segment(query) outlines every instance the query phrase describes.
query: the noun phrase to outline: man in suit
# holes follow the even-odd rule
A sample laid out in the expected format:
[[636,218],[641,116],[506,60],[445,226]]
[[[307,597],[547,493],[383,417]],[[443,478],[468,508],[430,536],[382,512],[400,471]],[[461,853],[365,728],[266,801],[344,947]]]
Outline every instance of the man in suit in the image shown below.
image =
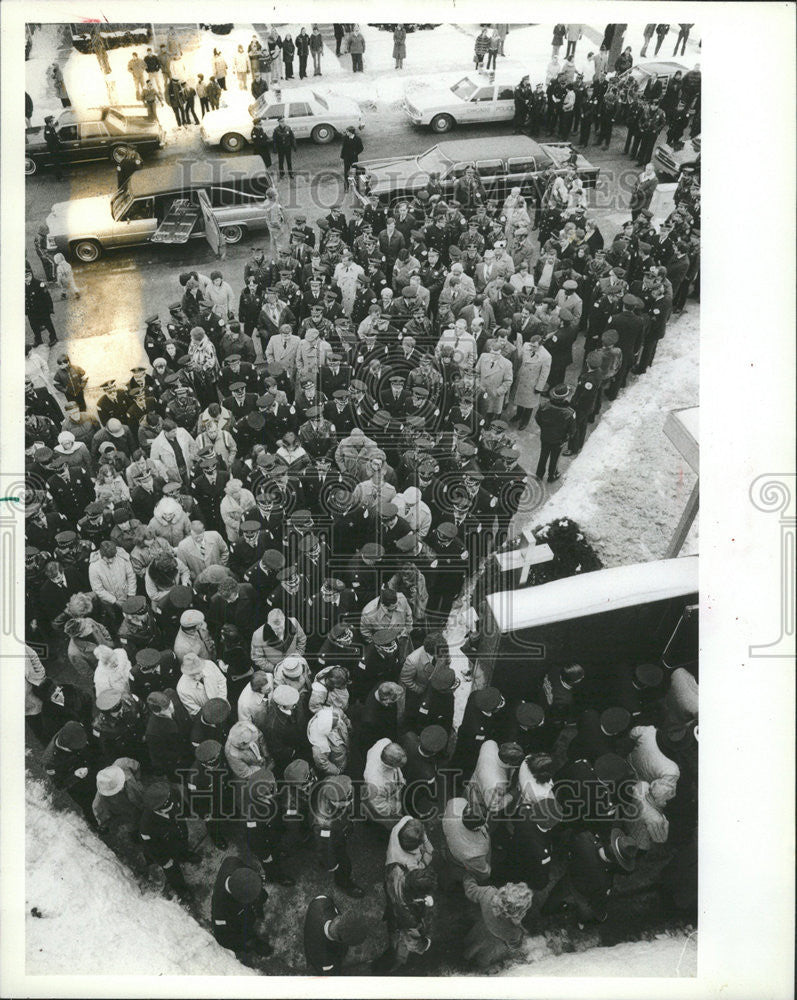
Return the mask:
[[282,367],[291,381],[295,378],[296,366],[296,357],[300,342],[300,338],[294,333],[290,322],[280,324],[278,332],[268,340],[265,351],[265,357],[269,365],[278,365]]
[[400,250],[406,246],[404,238],[396,228],[395,221],[392,216],[387,218],[385,229],[379,233],[378,240],[379,251],[385,257],[385,271],[388,281],[392,280],[392,270]]
[[212,565],[219,565],[226,566],[229,558],[229,550],[224,540],[218,532],[212,530],[206,531],[203,522],[195,519],[191,524],[190,534],[177,545],[177,555],[186,565],[193,581],[203,571]]
[[210,454],[200,458],[200,471],[192,481],[192,492],[197,502],[202,517],[207,528],[213,531],[224,531],[223,523],[220,512],[220,504],[225,494],[225,488],[230,479],[229,472],[219,469],[216,454]]
[[264,345],[274,336],[278,334],[282,325],[287,323],[293,329],[296,324],[296,318],[286,303],[279,298],[277,287],[266,288],[264,302],[256,325]]

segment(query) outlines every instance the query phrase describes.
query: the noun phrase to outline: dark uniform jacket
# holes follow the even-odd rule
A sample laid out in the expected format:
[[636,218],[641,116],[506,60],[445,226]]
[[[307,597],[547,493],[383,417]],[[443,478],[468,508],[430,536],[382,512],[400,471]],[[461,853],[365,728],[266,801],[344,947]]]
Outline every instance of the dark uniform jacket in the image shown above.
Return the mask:
[[332,941],[325,935],[324,930],[327,923],[339,914],[337,906],[329,896],[321,895],[311,901],[306,912],[304,927],[304,949],[308,972],[318,975],[335,975],[340,974],[343,961],[349,948],[344,944]]
[[237,952],[245,950],[249,941],[256,935],[256,921],[262,917],[267,894],[263,888],[257,900],[249,904],[243,904],[233,898],[225,888],[226,880],[240,867],[249,867],[257,871],[253,864],[248,865],[237,856],[229,856],[222,861],[216,879],[211,899],[211,924],[214,936],[221,946]]

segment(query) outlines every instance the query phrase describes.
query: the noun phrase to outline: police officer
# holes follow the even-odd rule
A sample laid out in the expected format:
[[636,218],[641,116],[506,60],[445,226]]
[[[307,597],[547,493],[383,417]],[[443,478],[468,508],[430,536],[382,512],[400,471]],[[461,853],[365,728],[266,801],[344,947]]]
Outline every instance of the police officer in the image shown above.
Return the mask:
[[183,799],[189,807],[192,815],[203,819],[209,836],[216,847],[223,851],[227,846],[227,840],[223,833],[224,821],[232,817],[233,802],[229,782],[230,777],[223,754],[223,744],[212,738],[202,742],[196,747],[194,760],[184,779]]
[[260,768],[252,773],[246,780],[242,790],[242,816],[247,849],[262,865],[264,878],[284,886],[290,886],[296,883],[285,871],[281,848],[281,807],[277,784],[270,768]]
[[117,690],[107,689],[99,693],[96,698],[96,712],[93,723],[93,734],[98,741],[100,758],[105,765],[121,757],[140,758],[143,730],[141,704],[137,696],[123,693]]
[[575,419],[575,411],[568,405],[569,391],[568,385],[562,384],[550,389],[550,406],[541,406],[535,415],[535,421],[540,428],[540,454],[535,474],[538,479],[543,480],[547,466],[549,483],[554,482],[562,476],[557,469],[558,458],[563,445],[570,435]]
[[167,883],[181,899],[189,898],[191,892],[180,866],[181,862],[194,861],[194,856],[190,848],[186,821],[178,816],[178,807],[169,782],[158,780],[146,789],[143,796],[144,808],[139,825],[139,835],[146,858],[161,868]]
[[323,894],[316,896],[309,904],[304,919],[304,949],[308,972],[317,975],[340,975],[349,948],[361,944],[367,938],[368,928],[363,916],[353,911],[341,913],[332,897]]
[[265,903],[268,896],[262,884],[260,875],[253,863],[249,863],[236,856],[228,856],[222,861],[217,874],[211,899],[211,925],[215,939],[223,947],[234,951],[240,962],[252,966],[256,957],[265,958],[272,954],[273,947],[264,936],[258,933],[257,924],[264,916]]
[[444,775],[440,773],[449,739],[449,731],[439,724],[425,725],[421,732],[409,731],[404,734],[401,741],[407,755],[407,760],[402,770],[406,781],[404,793],[404,807],[406,812],[419,819],[434,818],[438,813],[444,791]]
[[161,635],[153,614],[145,597],[140,595],[136,595],[125,600],[120,606],[123,616],[123,620],[118,633],[120,643],[126,650],[131,661],[135,661],[140,650],[159,646],[161,642]]
[[601,370],[602,356],[599,351],[592,351],[585,357],[586,368],[579,378],[577,385],[570,403],[575,415],[575,419],[569,438],[568,449],[563,452],[567,456],[573,456],[578,454],[583,446],[586,434],[587,424],[594,415],[602,379]]
[[345,893],[353,898],[362,898],[365,892],[352,878],[352,868],[347,843],[353,827],[352,818],[354,795],[351,779],[345,775],[336,775],[325,778],[314,786],[310,794],[310,806],[311,826],[314,836],[317,856],[322,866],[334,876],[334,881]]
[[456,748],[451,761],[451,769],[458,771],[457,780],[460,784],[469,778],[477,761],[483,743],[487,740],[500,738],[500,732],[506,725],[506,700],[497,688],[489,686],[472,692],[469,696],[457,734]]
[[76,721],[69,721],[57,732],[43,752],[42,763],[46,774],[57,788],[65,791],[82,810],[90,826],[96,825],[92,804],[96,787],[95,780],[97,765],[95,754],[88,744],[88,736],[82,725]]

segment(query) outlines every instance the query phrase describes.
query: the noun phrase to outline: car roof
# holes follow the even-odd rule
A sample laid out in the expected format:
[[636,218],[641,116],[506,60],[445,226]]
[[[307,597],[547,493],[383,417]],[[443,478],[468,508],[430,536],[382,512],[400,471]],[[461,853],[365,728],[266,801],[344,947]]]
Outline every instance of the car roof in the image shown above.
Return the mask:
[[77,109],[69,109],[64,111],[58,118],[58,124],[61,126],[86,122],[94,122],[102,120],[107,108],[99,107],[101,108]]
[[485,148],[485,139],[473,139],[455,140],[437,143],[443,154],[454,162],[469,161],[480,159],[502,159],[527,155],[547,160],[547,155],[538,143],[529,137],[524,135],[512,136],[500,136],[500,144],[496,142],[496,148],[492,150]]
[[155,195],[192,187],[201,187],[213,182],[232,180],[245,176],[252,178],[265,175],[262,159],[258,156],[238,156],[230,159],[221,158],[194,161],[188,167],[179,161],[140,169],[128,179],[128,189],[133,198]]
[[684,73],[688,71],[688,67],[680,63],[673,61],[653,61],[637,64],[636,69],[649,75],[658,75],[673,74],[677,71]]

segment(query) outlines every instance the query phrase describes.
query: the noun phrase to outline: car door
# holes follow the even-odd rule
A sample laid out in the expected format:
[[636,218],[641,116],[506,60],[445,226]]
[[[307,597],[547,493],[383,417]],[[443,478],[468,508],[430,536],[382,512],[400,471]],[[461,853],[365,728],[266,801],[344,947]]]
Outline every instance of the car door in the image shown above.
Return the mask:
[[493,200],[505,197],[506,193],[506,173],[502,159],[484,159],[476,162],[476,168],[489,199]]
[[58,136],[61,142],[62,148],[63,158],[69,161],[80,160],[80,149],[78,137],[78,128],[75,123],[70,125],[66,125],[58,129]]
[[103,244],[109,247],[119,247],[139,245],[148,241],[158,228],[156,199],[152,197],[143,197],[133,201],[122,218],[114,222],[106,238],[102,240]]
[[494,119],[497,121],[512,120],[514,117],[514,86],[510,84],[504,84],[497,87],[495,103]]
[[78,126],[79,150],[79,158],[85,160],[100,159],[108,155],[108,146],[110,139],[107,127],[101,120],[91,122],[81,122]]
[[512,157],[507,160],[507,187],[508,191],[513,187],[520,187],[522,193],[525,197],[532,196],[537,197],[535,186],[536,161],[533,157],[525,156],[521,157]]
[[495,84],[480,86],[463,106],[461,117],[466,121],[491,121],[495,90]]
[[292,101],[287,105],[288,111],[288,123],[294,132],[297,139],[308,138],[316,121],[310,104],[306,102]]

